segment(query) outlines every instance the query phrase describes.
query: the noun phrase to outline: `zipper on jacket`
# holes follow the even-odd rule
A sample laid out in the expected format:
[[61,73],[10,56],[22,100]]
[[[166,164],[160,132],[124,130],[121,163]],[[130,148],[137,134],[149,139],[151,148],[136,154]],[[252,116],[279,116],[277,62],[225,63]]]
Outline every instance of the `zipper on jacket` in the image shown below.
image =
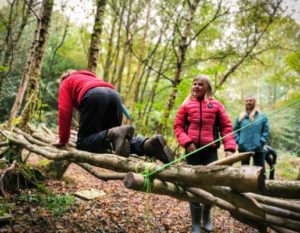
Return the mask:
[[201,142],[201,137],[202,123],[202,100],[200,100],[200,116],[199,129],[198,144],[199,149],[200,148]]

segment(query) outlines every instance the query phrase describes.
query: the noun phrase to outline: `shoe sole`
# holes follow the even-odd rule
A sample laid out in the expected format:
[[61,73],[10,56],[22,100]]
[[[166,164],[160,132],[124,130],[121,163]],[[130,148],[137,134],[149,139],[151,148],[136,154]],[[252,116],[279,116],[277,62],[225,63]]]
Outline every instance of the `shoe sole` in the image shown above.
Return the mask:
[[157,135],[156,139],[157,139],[162,147],[162,148],[164,152],[167,156],[168,161],[166,162],[168,163],[173,161],[174,160],[174,156],[172,150],[167,146],[167,142],[166,141],[162,135]]
[[133,137],[134,133],[134,127],[132,126],[127,126],[126,130],[124,129],[126,132],[124,134],[124,138],[122,138],[123,143],[119,146],[115,148],[115,153],[118,155],[125,157],[129,157],[130,153],[130,144],[129,140]]

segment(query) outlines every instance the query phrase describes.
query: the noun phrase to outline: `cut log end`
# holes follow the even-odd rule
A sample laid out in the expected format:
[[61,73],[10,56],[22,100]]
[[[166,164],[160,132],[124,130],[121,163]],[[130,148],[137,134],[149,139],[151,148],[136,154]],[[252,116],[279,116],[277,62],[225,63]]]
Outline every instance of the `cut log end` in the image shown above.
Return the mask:
[[132,186],[133,188],[135,182],[134,175],[133,173],[128,173],[125,177],[123,181],[124,184],[126,188],[131,189],[132,189]]

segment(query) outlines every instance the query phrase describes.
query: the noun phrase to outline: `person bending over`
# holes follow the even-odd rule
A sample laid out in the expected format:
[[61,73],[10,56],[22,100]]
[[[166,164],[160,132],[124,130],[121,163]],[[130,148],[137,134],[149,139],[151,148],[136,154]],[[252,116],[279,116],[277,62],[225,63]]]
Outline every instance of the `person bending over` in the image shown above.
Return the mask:
[[76,148],[80,150],[96,153],[106,153],[110,151],[121,156],[127,157],[131,154],[136,154],[140,156],[144,155],[158,159],[164,163],[171,162],[174,158],[173,153],[166,143],[166,141],[162,135],[157,135],[151,138],[139,137],[134,137],[134,127],[131,125],[125,125],[121,126],[122,120],[122,103],[120,95],[115,89],[113,85],[97,78],[95,74],[91,72],[83,70],[71,70],[64,73],[60,79],[60,85],[58,99],[59,141],[51,144],[58,147],[63,146],[69,142],[71,126],[73,107],[80,113],[79,127],[76,144]]

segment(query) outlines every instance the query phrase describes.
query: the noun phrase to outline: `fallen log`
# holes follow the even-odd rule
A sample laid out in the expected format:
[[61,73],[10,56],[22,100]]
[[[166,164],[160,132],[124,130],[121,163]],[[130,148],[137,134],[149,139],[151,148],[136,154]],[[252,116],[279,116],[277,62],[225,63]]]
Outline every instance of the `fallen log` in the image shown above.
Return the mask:
[[244,153],[235,154],[219,160],[213,162],[209,164],[208,165],[208,166],[219,165],[231,165],[237,162],[242,161],[246,159],[248,159],[256,153],[252,152],[242,152]]
[[268,180],[267,179],[266,184],[264,191],[261,193],[264,195],[274,197],[279,197],[289,199],[299,199],[300,195],[300,181],[278,181]]
[[101,172],[97,171],[94,167],[86,163],[77,163],[77,165],[81,167],[88,172],[93,175],[97,178],[103,180],[103,181],[114,180],[123,180],[125,177],[127,173],[108,172]]
[[[238,208],[232,204],[217,197],[210,193],[198,188],[188,187],[183,188],[190,193],[194,194],[193,199],[186,199],[186,201],[195,202],[195,198],[197,197],[199,202],[206,204],[214,205],[226,210],[235,215],[239,214],[238,215],[244,218],[253,220],[254,222],[268,223],[268,225],[273,225],[285,228],[292,230],[296,230],[300,229],[300,222],[293,220],[276,216],[266,213],[265,216],[259,216],[248,211],[244,209]],[[125,187],[139,191],[146,192],[144,177],[141,175],[133,173],[129,173],[124,179],[124,183]],[[151,193],[162,194],[166,193],[170,196],[177,195],[176,192],[172,192],[177,189],[171,185],[173,184],[163,185],[164,182],[155,180],[147,184],[151,186]],[[172,189],[162,190],[167,187],[172,187]],[[187,194],[180,199],[187,198]]]
[[261,203],[274,206],[277,207],[289,210],[300,213],[300,202],[298,201],[288,200],[284,200],[261,195],[256,194],[252,193],[247,193],[248,196],[252,197]]
[[153,163],[142,162],[132,158],[125,158],[111,154],[98,154],[75,150],[75,149],[69,151],[65,150],[57,150],[55,153],[55,148],[43,145],[43,146],[34,145],[27,141],[24,136],[13,132],[10,133],[6,131],[2,132],[13,142],[22,146],[30,151],[41,155],[51,160],[68,160],[69,162],[82,163],[88,163],[92,165],[105,168],[119,172],[130,172],[134,171],[141,172],[148,171],[151,176],[168,181],[175,182],[181,182],[191,186],[200,187],[204,185],[211,185],[228,186],[240,192],[259,192],[263,190],[264,184],[264,179],[261,167],[245,166],[239,168],[228,166],[213,166],[209,167],[205,166],[174,166],[166,167]]
[[268,213],[273,215],[282,217],[291,219],[296,220],[300,222],[300,213],[295,212],[288,210],[287,210],[280,208],[268,205],[262,204],[262,206],[266,211]]
[[261,204],[257,202],[254,198],[248,196],[243,193],[239,193],[235,191],[228,187],[220,186],[202,186],[202,189],[212,194],[217,197],[222,199],[232,204],[238,208],[246,209],[247,210],[257,215],[262,217],[266,215],[266,211]]

